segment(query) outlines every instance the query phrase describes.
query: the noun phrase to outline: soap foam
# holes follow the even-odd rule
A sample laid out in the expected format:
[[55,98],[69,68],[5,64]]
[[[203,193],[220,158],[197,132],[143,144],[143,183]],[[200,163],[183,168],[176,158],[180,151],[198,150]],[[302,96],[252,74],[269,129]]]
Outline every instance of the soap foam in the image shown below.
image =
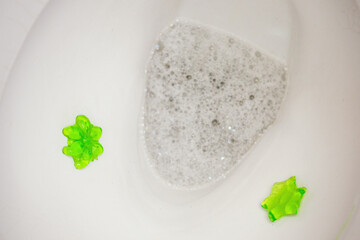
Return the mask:
[[147,67],[144,109],[144,139],[149,162],[157,174],[168,183],[178,187],[189,188],[197,188],[214,182],[226,176],[229,171],[240,161],[242,156],[247,152],[268,126],[274,122],[286,90],[287,78],[285,65],[267,54],[245,42],[227,33],[187,20],[177,20],[161,33],[153,51]]

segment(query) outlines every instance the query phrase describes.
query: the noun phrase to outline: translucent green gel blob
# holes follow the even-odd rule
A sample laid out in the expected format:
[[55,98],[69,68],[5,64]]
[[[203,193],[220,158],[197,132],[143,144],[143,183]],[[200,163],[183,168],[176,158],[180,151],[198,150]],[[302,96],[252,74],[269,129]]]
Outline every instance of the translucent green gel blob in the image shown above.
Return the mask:
[[278,182],[273,185],[271,193],[260,205],[268,211],[269,219],[273,222],[278,219],[284,216],[297,214],[300,206],[301,201],[307,189],[305,187],[297,188],[296,183],[296,177],[292,176],[287,180],[282,182]]
[[80,169],[84,168],[88,165],[90,161],[95,161],[93,160],[99,158],[97,157],[103,153],[103,148],[99,141],[103,130],[99,127],[92,125],[87,117],[83,115],[76,116],[76,124],[64,128],[62,132],[68,139],[67,143],[68,145],[64,147],[62,151],[66,155],[72,156],[74,161],[75,168]]

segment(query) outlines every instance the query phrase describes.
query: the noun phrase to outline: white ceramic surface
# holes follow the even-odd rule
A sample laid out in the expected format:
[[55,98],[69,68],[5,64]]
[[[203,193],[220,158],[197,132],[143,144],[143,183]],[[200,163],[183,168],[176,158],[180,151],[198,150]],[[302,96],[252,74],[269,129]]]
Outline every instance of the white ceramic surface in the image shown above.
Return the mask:
[[[360,14],[355,0],[291,1],[285,8],[281,1],[257,1],[243,5],[244,1],[227,1],[220,5],[213,1],[170,1],[161,0],[141,1],[114,1],[56,0],[50,2],[33,26],[20,51],[14,64],[6,62],[11,70],[0,104],[0,239],[236,239],[359,239],[360,153],[360,19]],[[161,29],[177,16],[196,18],[246,38],[289,62],[290,86],[278,121],[248,155],[246,160],[224,181],[211,188],[194,192],[186,192],[170,189],[154,181],[139,153],[138,123],[144,80],[144,67],[154,40]],[[71,159],[60,153],[65,141],[60,130],[74,121],[76,114],[85,113],[96,124],[103,128],[102,144],[105,150],[100,159],[81,171],[75,170]],[[298,216],[285,218],[270,224],[265,211],[258,205],[268,194],[273,182],[285,179],[292,175],[297,175],[299,185],[309,187]],[[29,17],[29,25],[37,17]],[[277,13],[275,19],[271,13]]]
[[25,39],[37,17],[45,6],[48,0],[19,0],[15,1],[7,0],[0,0],[0,70],[0,93],[1,93],[8,77],[8,75]]

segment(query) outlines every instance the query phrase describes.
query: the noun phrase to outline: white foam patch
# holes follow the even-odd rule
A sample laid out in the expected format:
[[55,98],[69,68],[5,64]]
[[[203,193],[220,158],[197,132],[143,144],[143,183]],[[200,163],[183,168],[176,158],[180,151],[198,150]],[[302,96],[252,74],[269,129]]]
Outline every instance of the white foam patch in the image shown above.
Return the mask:
[[178,20],[161,33],[148,65],[146,73],[146,93],[144,107],[144,138],[149,162],[157,174],[168,183],[178,187],[197,188],[216,181],[226,176],[240,161],[242,156],[247,152],[268,126],[274,122],[286,90],[287,80],[285,65],[262,51],[231,35],[209,27],[186,20]]

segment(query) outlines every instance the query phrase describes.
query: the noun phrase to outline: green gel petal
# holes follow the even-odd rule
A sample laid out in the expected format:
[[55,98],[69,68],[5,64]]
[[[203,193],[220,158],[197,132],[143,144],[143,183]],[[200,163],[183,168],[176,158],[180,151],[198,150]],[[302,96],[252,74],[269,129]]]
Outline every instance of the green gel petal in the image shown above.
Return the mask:
[[87,161],[91,161],[92,159],[92,154],[91,149],[85,149],[81,157],[81,159]]
[[88,165],[90,161],[89,160],[85,160],[80,158],[73,158],[74,160],[74,164],[75,168],[80,169],[84,168]]
[[74,140],[78,140],[81,139],[81,131],[75,124],[74,126],[70,126],[63,129],[63,134],[70,139]]
[[279,182],[274,184],[270,195],[261,203],[261,206],[269,212],[268,214],[269,218],[272,222],[284,216],[297,214],[303,196],[306,192],[307,189],[305,187],[297,188],[296,184],[296,180],[295,176],[294,176],[285,181]]
[[79,140],[80,141],[76,141],[67,146],[63,148],[63,153],[70,156],[78,156],[82,154],[84,147],[84,146],[83,142]]
[[92,153],[95,157],[96,160],[97,156],[102,154],[103,152],[103,148],[101,144],[97,143],[96,143],[92,145]]
[[103,153],[103,148],[99,141],[103,130],[99,127],[92,125],[87,117],[83,115],[76,116],[76,124],[63,129],[63,134],[68,138],[67,143],[68,145],[63,148],[63,153],[66,155],[73,156],[74,164],[77,169],[81,169],[87,166],[89,162],[95,159]]
[[102,132],[102,129],[99,127],[94,126],[94,127],[91,128],[90,132],[90,136],[92,140],[99,140],[101,136]]
[[87,134],[89,131],[90,126],[92,126],[92,125],[87,117],[83,115],[80,115],[76,117],[76,124],[83,132]]

